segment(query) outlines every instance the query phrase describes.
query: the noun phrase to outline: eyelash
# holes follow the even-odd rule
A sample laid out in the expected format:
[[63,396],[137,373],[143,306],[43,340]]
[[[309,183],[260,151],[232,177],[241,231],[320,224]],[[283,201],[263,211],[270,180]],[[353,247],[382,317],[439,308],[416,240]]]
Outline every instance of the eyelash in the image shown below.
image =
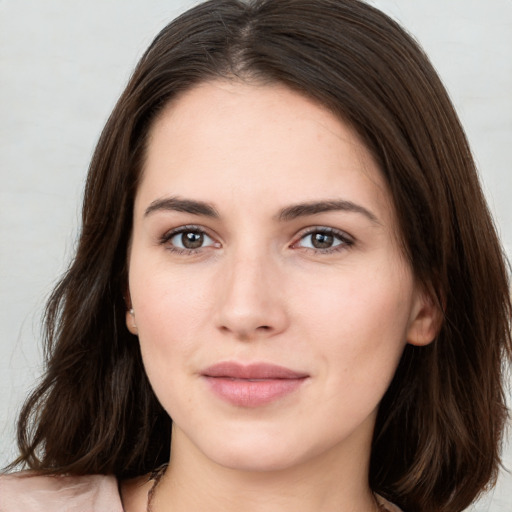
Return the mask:
[[[325,227],[311,227],[306,231],[301,233],[296,242],[292,243],[290,247],[294,248],[298,247],[307,251],[311,251],[317,254],[329,254],[345,250],[354,245],[354,239],[344,232],[333,228]],[[160,245],[166,245],[167,250],[178,255],[193,255],[198,253],[207,247],[216,245],[215,241],[212,245],[195,248],[181,248],[169,243],[175,236],[186,233],[196,233],[207,237],[213,240],[202,227],[193,225],[185,225],[170,231],[163,235],[160,240]],[[314,234],[318,234],[331,236],[340,243],[324,249],[311,247],[301,247],[297,245],[307,237]]]
[[313,251],[314,253],[329,254],[345,250],[354,245],[354,240],[347,233],[333,228],[325,227],[313,227],[301,233],[297,241],[292,244],[292,247],[297,245],[301,241],[305,239],[305,238],[314,234],[318,234],[331,236],[340,242],[339,244],[325,249],[306,247],[301,247],[308,251]]
[[186,233],[195,233],[203,235],[213,240],[204,229],[198,226],[192,225],[185,225],[170,231],[166,233],[161,237],[160,242],[161,245],[166,245],[167,250],[173,253],[180,255],[192,255],[198,253],[206,247],[192,248],[194,249],[183,248],[177,247],[169,243],[175,236]]

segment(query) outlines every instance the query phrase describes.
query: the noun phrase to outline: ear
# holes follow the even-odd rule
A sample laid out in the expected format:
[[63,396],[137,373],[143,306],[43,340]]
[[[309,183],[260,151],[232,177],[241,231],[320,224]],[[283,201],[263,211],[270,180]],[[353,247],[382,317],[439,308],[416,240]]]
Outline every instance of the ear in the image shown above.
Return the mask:
[[135,315],[133,308],[131,308],[126,311],[126,325],[128,329],[131,334],[138,335],[138,329],[136,324]]
[[127,328],[131,334],[138,335],[138,331],[135,319],[135,314],[132,305],[130,292],[127,285],[124,296],[125,304],[127,309],[125,319]]
[[411,311],[411,315],[407,333],[407,342],[412,345],[419,346],[424,346],[430,344],[438,334],[442,324],[443,316],[441,307],[435,299],[432,292],[427,292],[426,290],[418,289],[415,294]]

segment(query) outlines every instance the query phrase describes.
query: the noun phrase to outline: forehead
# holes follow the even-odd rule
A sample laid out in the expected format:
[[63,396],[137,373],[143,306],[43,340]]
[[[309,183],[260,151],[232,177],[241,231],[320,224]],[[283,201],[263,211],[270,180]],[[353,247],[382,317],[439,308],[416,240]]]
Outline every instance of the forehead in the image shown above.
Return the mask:
[[381,210],[390,209],[389,195],[380,170],[369,151],[352,128],[319,103],[282,85],[257,85],[219,80],[200,84],[181,95],[164,109],[151,128],[138,198],[148,202],[164,194],[185,196],[207,201],[232,199],[242,201],[274,198],[277,203],[303,202],[337,196],[355,196]]
[[[224,142],[234,144],[243,140],[239,136],[244,136],[247,143],[252,137],[255,141],[267,132],[282,135],[281,142],[291,143],[293,134],[298,145],[307,136],[311,143],[336,144],[340,141],[351,146],[363,158],[370,156],[367,148],[355,131],[348,124],[317,101],[278,82],[263,84],[219,79],[200,83],[171,100],[157,117],[150,130],[149,137],[150,143],[161,135],[172,136],[180,145],[186,142],[207,142],[210,137],[200,138],[204,136],[217,135],[216,143],[224,134],[233,136]],[[262,126],[266,126],[265,132],[261,131]],[[192,131],[194,136],[190,137]]]

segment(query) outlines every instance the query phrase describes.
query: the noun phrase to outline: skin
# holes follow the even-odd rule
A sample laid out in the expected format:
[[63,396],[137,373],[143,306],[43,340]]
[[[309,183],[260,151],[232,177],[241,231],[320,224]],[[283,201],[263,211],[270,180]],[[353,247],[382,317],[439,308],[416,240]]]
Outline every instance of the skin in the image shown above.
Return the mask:
[[[133,309],[126,319],[129,330],[139,336],[145,368],[158,398],[174,421],[170,465],[156,492],[152,510],[177,512],[194,510],[225,511],[370,511],[377,508],[367,482],[370,446],[378,405],[392,378],[406,343],[425,345],[435,337],[437,312],[418,285],[399,248],[396,217],[379,167],[353,130],[321,105],[283,86],[216,81],[197,85],[166,107],[151,129],[143,175],[136,195],[129,261],[129,292]],[[296,391],[259,407],[242,407],[226,402],[213,393],[201,374],[205,368],[222,361],[274,363],[308,375]],[[145,510],[148,485],[131,481],[122,492],[128,512]],[[298,203],[345,201],[342,209],[283,216],[283,211]],[[176,198],[207,203],[216,211],[216,218],[199,211],[176,211]],[[183,236],[173,231],[185,225],[191,237],[203,237],[202,245],[194,251],[183,247]],[[317,232],[332,229],[323,240]],[[326,243],[320,249],[313,244],[318,239]]]

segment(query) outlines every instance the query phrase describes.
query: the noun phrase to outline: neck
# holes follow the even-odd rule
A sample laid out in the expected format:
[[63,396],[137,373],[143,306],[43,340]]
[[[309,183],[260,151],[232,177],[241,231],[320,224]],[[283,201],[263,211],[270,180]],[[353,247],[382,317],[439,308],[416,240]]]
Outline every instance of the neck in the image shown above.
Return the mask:
[[268,512],[270,504],[273,511],[330,512],[348,511],[353,512],[372,512],[378,510],[375,499],[368,486],[369,450],[362,456],[361,449],[357,449],[357,441],[362,445],[358,448],[370,446],[367,439],[356,440],[350,444],[350,451],[341,445],[335,449],[289,467],[261,471],[225,467],[205,457],[181,431],[177,430],[173,434],[172,455],[169,467],[158,484],[152,502],[152,512],[187,512],[191,510],[207,510],[211,512]]

